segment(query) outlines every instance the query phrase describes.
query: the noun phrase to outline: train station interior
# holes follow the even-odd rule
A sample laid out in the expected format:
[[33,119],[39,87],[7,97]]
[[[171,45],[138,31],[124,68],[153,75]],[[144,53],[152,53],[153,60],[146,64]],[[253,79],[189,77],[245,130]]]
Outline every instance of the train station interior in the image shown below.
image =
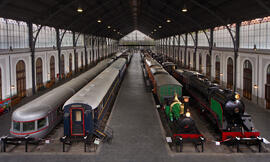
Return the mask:
[[206,0],[56,0],[0,0],[0,157],[0,161],[83,161],[142,162],[211,161],[261,161],[265,162],[270,160],[270,76],[270,0],[264,0]]

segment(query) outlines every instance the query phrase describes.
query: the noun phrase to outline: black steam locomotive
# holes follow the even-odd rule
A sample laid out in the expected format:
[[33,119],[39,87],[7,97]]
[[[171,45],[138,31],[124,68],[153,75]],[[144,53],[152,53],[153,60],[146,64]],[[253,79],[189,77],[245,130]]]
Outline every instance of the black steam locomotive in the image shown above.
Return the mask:
[[230,140],[237,138],[255,140],[259,138],[260,134],[254,127],[251,121],[251,116],[245,112],[245,106],[241,100],[239,94],[230,90],[221,88],[216,84],[211,82],[205,77],[198,72],[186,70],[176,69],[173,73],[174,77],[183,84],[186,90],[201,106],[201,110],[207,114],[209,118],[218,128],[220,130],[222,142]]

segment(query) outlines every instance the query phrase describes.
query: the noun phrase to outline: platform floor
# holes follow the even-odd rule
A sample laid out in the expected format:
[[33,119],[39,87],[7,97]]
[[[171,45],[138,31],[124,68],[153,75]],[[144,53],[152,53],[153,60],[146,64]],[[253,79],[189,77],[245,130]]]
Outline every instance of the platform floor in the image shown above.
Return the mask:
[[243,99],[244,102],[246,107],[246,112],[250,114],[252,117],[252,121],[254,122],[255,128],[259,130],[261,132],[261,136],[264,137],[270,142],[270,110],[267,110],[259,105],[252,102],[246,99]]
[[[0,153],[0,161],[37,161],[41,162],[46,161],[61,161],[65,162],[72,161],[91,161],[100,162],[104,161],[115,162],[157,162],[184,161],[201,162],[218,161],[225,162],[230,161],[234,162],[239,161],[249,161],[264,162],[270,159],[270,153],[243,154],[241,153],[224,154],[202,153],[172,153],[165,142],[163,132],[151,93],[146,91],[144,80],[140,63],[141,59],[139,54],[134,54],[133,58],[126,74],[117,98],[111,115],[108,124],[114,131],[114,136],[112,144],[102,144],[96,153],[82,153],[78,154],[64,153],[22,153],[18,154],[6,153]],[[260,115],[264,115],[263,117],[259,115],[258,119],[264,120],[268,114],[258,111]],[[262,129],[266,130],[266,135],[268,128],[266,123]],[[256,125],[261,123],[257,122]]]

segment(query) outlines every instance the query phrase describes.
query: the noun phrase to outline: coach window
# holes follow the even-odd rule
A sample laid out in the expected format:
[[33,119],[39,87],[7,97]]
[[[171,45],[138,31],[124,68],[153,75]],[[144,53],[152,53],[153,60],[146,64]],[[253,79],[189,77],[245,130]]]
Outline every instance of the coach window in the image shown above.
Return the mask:
[[45,118],[39,119],[38,122],[38,129],[43,128],[45,125],[46,127],[47,122],[46,117]]
[[55,80],[55,61],[54,56],[51,56],[50,61],[50,80],[53,81]]
[[270,109],[270,65],[268,65],[267,70],[266,78],[265,93],[266,105],[266,109]]
[[24,122],[23,125],[23,132],[31,131],[35,130],[35,121],[30,121],[32,122]]
[[246,60],[244,63],[244,67],[243,71],[244,69],[243,74],[244,72],[243,79],[243,96],[250,100],[251,100],[252,96],[252,63],[251,65],[250,61]]
[[227,87],[228,89],[232,89],[233,83],[233,61],[231,57],[228,58],[227,67]]
[[25,97],[26,95],[26,78],[25,65],[24,61],[21,60],[17,63],[16,68],[16,73],[17,89],[17,93],[18,97]]
[[215,70],[215,81],[218,83],[220,83],[220,59],[218,55],[216,57]]
[[20,122],[13,121],[13,130],[18,131],[20,131]]
[[82,120],[82,111],[76,111],[75,114],[75,121],[77,122],[81,122]]
[[43,85],[43,81],[42,66],[42,62],[41,58],[38,58],[36,62],[36,82],[37,90],[39,90]]

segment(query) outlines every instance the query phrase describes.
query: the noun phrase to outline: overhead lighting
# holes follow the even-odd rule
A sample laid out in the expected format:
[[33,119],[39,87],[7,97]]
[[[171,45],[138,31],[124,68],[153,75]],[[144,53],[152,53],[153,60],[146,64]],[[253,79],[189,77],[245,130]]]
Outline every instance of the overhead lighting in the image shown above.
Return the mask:
[[96,21],[99,23],[103,22],[99,19]]
[[116,32],[116,29],[113,29],[114,32]]
[[116,32],[119,34],[120,34],[120,32]]
[[108,29],[112,28],[110,27],[112,26],[107,26]]
[[187,12],[188,11],[186,6],[185,3],[182,9],[182,12]]
[[80,7],[78,7],[77,10],[77,12],[82,13],[83,11],[84,10]]
[[158,28],[162,28],[161,24],[159,27],[158,25]]
[[169,19],[167,19],[166,22],[169,23],[172,21]]
[[158,30],[154,29],[154,33],[155,32]]
[[154,33],[152,32],[151,32],[152,34]]

